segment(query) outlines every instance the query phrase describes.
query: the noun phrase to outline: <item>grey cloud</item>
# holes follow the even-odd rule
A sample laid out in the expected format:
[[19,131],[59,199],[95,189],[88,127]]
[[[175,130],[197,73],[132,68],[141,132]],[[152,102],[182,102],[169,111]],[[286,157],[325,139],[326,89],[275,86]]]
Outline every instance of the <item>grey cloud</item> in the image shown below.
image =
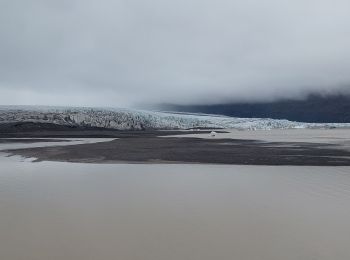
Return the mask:
[[127,106],[142,102],[147,103],[169,102],[182,103],[214,103],[241,100],[271,100],[281,98],[298,98],[311,92],[324,93],[347,92],[350,87],[350,19],[348,15],[350,2],[340,0],[287,0],[241,0],[237,1],[181,0],[177,1],[159,0],[144,1],[140,0],[103,0],[99,1],[85,0],[2,0],[0,6],[0,104],[42,104],[65,105]]

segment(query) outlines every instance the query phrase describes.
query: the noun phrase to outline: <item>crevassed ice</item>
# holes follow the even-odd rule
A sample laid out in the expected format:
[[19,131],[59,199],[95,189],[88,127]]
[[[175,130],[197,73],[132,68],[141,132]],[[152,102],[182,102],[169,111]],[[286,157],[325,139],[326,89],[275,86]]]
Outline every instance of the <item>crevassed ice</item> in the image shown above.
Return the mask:
[[240,118],[223,116],[199,114],[174,113],[170,112],[159,112],[139,110],[125,109],[88,108],[52,107],[28,106],[0,106],[0,123],[13,122],[29,122],[52,123],[60,125],[99,127],[122,130],[162,129],[178,129],[201,128],[226,128],[237,129],[260,130],[279,129],[302,128],[337,128],[350,127],[350,124],[330,123],[322,124],[297,122],[286,120],[278,120],[266,118]]

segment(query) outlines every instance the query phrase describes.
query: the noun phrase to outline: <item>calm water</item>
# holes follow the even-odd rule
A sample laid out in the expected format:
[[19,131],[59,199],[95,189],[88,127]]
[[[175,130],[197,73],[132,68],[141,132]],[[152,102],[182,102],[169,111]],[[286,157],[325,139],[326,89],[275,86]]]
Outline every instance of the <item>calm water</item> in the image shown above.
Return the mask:
[[350,167],[282,167],[248,166],[117,164],[110,165],[79,164],[50,162],[30,163],[0,156],[0,259],[9,260],[80,260],[112,259],[135,260],[175,260],[238,259],[242,260],[319,259],[350,259]]

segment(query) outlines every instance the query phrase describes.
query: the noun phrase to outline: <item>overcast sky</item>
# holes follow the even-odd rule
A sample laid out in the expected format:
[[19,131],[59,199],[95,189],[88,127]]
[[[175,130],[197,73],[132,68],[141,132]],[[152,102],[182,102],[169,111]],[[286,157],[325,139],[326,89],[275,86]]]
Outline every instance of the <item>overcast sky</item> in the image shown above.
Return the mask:
[[110,106],[123,107],[141,103],[159,103],[168,102],[184,104],[266,100],[282,98],[299,98],[311,92],[324,93],[337,93],[350,89],[350,0],[147,0],[0,0],[0,104],[33,104],[87,106]]

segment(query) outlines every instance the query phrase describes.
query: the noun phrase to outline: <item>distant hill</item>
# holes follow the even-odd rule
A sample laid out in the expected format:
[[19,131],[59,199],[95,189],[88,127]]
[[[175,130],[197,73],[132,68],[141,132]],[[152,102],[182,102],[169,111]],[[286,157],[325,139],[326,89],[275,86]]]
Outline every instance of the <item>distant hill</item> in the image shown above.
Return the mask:
[[167,105],[161,105],[161,109],[172,111],[185,112],[191,112],[213,114],[228,115],[226,116],[253,118],[254,117],[262,118],[285,119],[302,122],[319,123],[350,123],[350,96],[338,95],[324,97],[313,95],[304,100],[285,100],[267,103],[240,103],[228,104],[206,105],[190,105],[186,106],[166,104]]

